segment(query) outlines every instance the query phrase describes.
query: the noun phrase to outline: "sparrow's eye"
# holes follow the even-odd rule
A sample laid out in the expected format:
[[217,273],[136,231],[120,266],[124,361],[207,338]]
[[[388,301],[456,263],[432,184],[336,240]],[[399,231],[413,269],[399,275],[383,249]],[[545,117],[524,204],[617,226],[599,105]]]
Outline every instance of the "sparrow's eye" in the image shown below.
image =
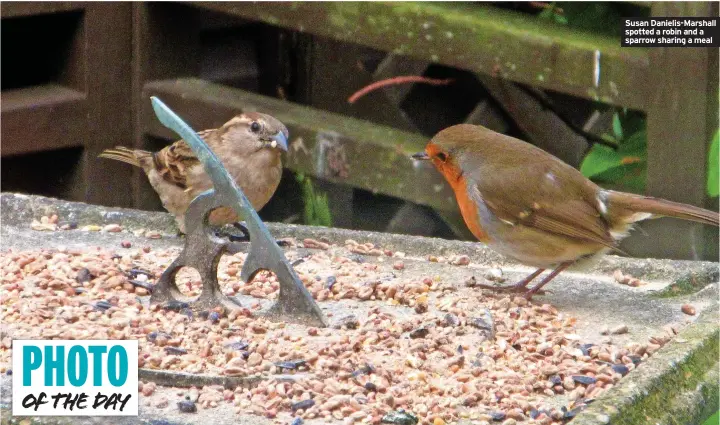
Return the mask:
[[447,160],[447,155],[444,153],[441,152],[436,154],[436,158],[443,162],[446,162]]
[[255,133],[259,132],[261,128],[261,126],[258,122],[254,121],[256,122],[252,122],[250,126],[251,131]]

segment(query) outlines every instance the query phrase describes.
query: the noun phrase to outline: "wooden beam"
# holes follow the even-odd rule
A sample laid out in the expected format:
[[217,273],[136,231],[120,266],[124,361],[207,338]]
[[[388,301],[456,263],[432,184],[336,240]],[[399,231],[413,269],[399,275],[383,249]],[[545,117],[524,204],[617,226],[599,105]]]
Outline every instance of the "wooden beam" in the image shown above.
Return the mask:
[[143,131],[157,137],[175,139],[176,135],[170,132],[157,121],[147,100],[149,96],[158,96],[197,130],[219,126],[232,116],[243,111],[261,111],[273,115],[287,125],[291,135],[291,149],[284,161],[285,167],[322,179],[400,198],[442,210],[456,210],[457,206],[451,189],[431,164],[415,162],[408,156],[423,149],[427,139],[422,136],[319,110],[195,79],[182,79],[151,82],[145,86],[143,108],[141,114]]
[[620,37],[608,37],[550,24],[533,17],[480,4],[406,2],[192,2],[196,6],[303,32],[370,47],[419,59],[492,75],[581,97],[643,110],[647,103],[641,88],[647,84],[648,50],[643,48],[620,48]]
[[102,150],[120,145],[132,145],[131,84],[130,65],[129,60],[132,56],[132,4],[121,2],[97,2],[89,5],[85,13],[83,53],[88,69],[85,80],[87,87],[88,109],[87,114],[75,119],[87,121],[88,135],[84,142],[85,148],[80,164],[85,185],[81,200],[90,203],[111,206],[131,207],[133,203],[130,181],[134,168],[114,161],[100,160],[98,156]]
[[[647,119],[648,144],[647,194],[712,209],[713,205],[706,192],[707,166],[710,141],[718,126],[718,48],[651,48],[650,52],[651,64],[650,84],[646,95],[649,103]],[[642,228],[648,232],[648,237],[640,235],[629,240],[627,244],[628,252],[639,255],[666,258],[705,259],[718,261],[718,228],[672,219],[661,219],[643,223]],[[652,8],[652,16],[718,16],[718,3],[702,2],[676,3],[655,2]]]
[[68,11],[81,10],[86,7],[86,3],[82,2],[62,1],[47,1],[43,2],[37,1],[24,1],[20,2],[2,2],[0,5],[0,13],[3,19],[8,18],[28,16],[43,14],[49,14]]
[[[182,76],[199,75],[200,71],[199,56],[201,52],[198,27],[198,14],[195,8],[172,2],[132,2],[132,60],[131,65],[132,107],[132,123],[134,140],[127,143],[138,149],[152,149],[156,148],[146,136],[142,129],[145,117],[141,114],[149,112],[145,107],[149,104],[143,89],[148,81],[175,78]],[[134,208],[156,210],[162,209],[162,204],[142,171],[136,168],[130,184],[133,192]]]
[[2,157],[6,156],[78,146],[83,146],[86,134],[86,122],[78,117],[84,117],[87,110],[87,101],[84,93],[53,83],[27,88],[2,91]]

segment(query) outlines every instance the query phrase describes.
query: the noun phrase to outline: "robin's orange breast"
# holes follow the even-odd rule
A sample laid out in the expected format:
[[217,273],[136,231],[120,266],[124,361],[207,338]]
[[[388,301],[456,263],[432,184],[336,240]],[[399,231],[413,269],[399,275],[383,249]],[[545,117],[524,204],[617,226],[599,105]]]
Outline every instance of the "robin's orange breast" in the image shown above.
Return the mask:
[[466,224],[475,237],[481,242],[486,243],[490,241],[488,234],[484,231],[479,222],[478,207],[476,203],[469,197],[467,187],[467,180],[462,176],[453,182],[451,185],[453,189],[464,220]]

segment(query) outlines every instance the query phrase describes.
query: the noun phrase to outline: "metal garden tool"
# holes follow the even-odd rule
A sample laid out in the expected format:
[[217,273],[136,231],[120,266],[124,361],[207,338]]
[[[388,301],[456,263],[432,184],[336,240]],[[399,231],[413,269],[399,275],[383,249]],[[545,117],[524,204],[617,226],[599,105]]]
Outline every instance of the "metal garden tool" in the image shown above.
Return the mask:
[[[248,283],[261,270],[271,270],[278,278],[280,285],[278,301],[266,312],[269,317],[314,326],[328,326],[325,317],[297,275],[272,236],[244,194],[212,151],[190,126],[189,126],[158,98],[152,96],[151,101],[157,117],[162,124],[175,132],[190,145],[213,182],[214,189],[204,192],[195,198],[185,214],[186,236],[184,249],[178,257],[164,272],[155,286],[150,303],[187,303],[187,307],[196,312],[222,307],[226,309],[240,309],[239,302],[222,294],[217,278],[217,270],[220,258],[228,249],[230,242],[217,236],[207,221],[211,211],[219,207],[232,207],[245,222],[250,238],[249,252],[242,269],[241,278]],[[197,299],[191,299],[182,295],[175,281],[176,274],[183,266],[194,267],[199,273],[203,284],[202,291]]]

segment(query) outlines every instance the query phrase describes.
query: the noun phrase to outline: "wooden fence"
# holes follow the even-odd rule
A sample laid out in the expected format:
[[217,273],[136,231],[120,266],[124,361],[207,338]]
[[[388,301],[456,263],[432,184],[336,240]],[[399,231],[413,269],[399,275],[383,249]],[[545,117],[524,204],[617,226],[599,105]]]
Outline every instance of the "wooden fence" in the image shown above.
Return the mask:
[[[408,98],[408,88],[389,89],[385,101],[354,110],[342,101],[357,87],[346,87],[338,94],[332,80],[338,72],[325,62],[337,51],[381,52],[380,63],[368,72],[358,72],[358,84],[402,73],[420,73],[433,63],[453,67],[487,79],[489,75],[547,90],[644,111],[648,121],[648,155],[647,194],[717,209],[717,200],[709,199],[704,189],[709,142],[718,124],[718,49],[695,48],[620,48],[619,38],[588,33],[539,22],[537,18],[484,4],[386,3],[193,2],[180,4],[162,3],[5,2],[1,4],[3,43],[2,132],[3,177],[9,183],[27,178],[40,188],[50,179],[59,189],[54,195],[98,204],[157,208],[157,198],[136,169],[95,159],[100,150],[120,144],[156,149],[173,136],[155,121],[147,96],[158,95],[198,129],[216,126],[238,111],[258,109],[273,114],[287,124],[294,139],[303,139],[288,156],[287,167],[339,185],[330,192],[338,200],[347,198],[347,189],[360,188],[433,208],[460,234],[464,233],[451,192],[439,176],[431,173],[418,177],[406,155],[422,148],[427,138],[406,124],[397,106]],[[672,220],[646,226],[650,236],[630,239],[625,249],[637,255],[683,258],[717,258],[717,230]],[[62,176],[7,164],[23,164],[21,155],[45,152],[48,168],[54,151],[61,148],[77,148]],[[718,3],[656,3],[637,3],[655,16],[718,16]],[[495,112],[481,101],[468,116],[467,121],[503,127]],[[236,28],[247,33],[245,48],[223,38],[226,30]],[[234,72],[226,73],[214,61],[232,64]],[[338,216],[343,216],[343,205],[335,205]],[[38,35],[42,41],[27,43]]]

